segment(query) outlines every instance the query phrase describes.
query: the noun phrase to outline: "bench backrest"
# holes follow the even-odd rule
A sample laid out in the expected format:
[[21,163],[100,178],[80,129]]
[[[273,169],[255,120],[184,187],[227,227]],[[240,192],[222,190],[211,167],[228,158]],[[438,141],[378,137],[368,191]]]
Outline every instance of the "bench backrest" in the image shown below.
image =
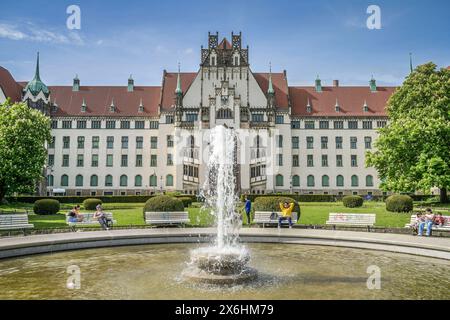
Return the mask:
[[[84,217],[83,222],[93,221],[93,222],[97,221],[97,220],[93,218],[94,214],[95,213],[81,213],[83,216]],[[109,212],[104,212],[104,213],[107,218],[112,220],[113,218],[113,213]],[[68,222],[70,217],[67,214],[66,217],[66,222]]]
[[[442,216],[445,220],[445,221],[443,226],[448,227],[450,227],[450,216]],[[416,215],[411,215],[410,224],[414,224],[416,219]]]
[[[272,213],[271,211],[255,211],[254,215],[254,219],[257,220],[263,220],[270,219],[270,217]],[[298,216],[297,212],[292,212],[292,216],[291,216],[293,220],[297,220]],[[282,212],[275,212],[278,216],[282,216]]]
[[334,222],[339,223],[363,223],[374,224],[376,219],[376,214],[369,214],[347,213],[330,213],[329,216],[328,222],[330,223]]
[[145,220],[150,220],[148,221],[155,220],[168,220],[166,221],[175,220],[185,220],[189,218],[189,216],[188,212],[145,212]]
[[17,225],[25,225],[29,223],[28,220],[28,216],[25,212],[21,214],[0,214],[0,226]]

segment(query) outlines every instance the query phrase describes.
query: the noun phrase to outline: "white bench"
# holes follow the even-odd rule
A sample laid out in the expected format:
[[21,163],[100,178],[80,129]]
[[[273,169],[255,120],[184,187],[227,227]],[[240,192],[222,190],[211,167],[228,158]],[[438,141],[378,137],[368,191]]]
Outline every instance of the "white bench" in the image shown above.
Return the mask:
[[[272,212],[268,211],[255,211],[253,222],[254,223],[263,225],[264,228],[267,223],[269,225],[274,224],[278,225],[278,217],[282,216],[282,212],[274,212],[278,215],[276,219],[270,219]],[[292,212],[292,224],[296,224],[298,219],[297,214],[297,212]],[[284,220],[283,219],[282,224],[289,224],[288,220]]]
[[[67,214],[66,218],[66,222],[69,226],[73,227],[80,226],[85,226],[100,225],[99,221],[98,220],[93,218],[94,214],[95,213],[82,213],[80,214],[84,217],[83,221],[79,222],[70,222],[69,219],[70,218]],[[112,220],[113,224],[116,224],[116,222],[113,218],[113,214],[110,212],[105,212],[104,214],[108,219]]]
[[[445,220],[445,222],[443,226],[441,227],[437,225],[434,225],[432,226],[432,230],[449,230],[450,232],[450,216],[442,216]],[[411,226],[415,224],[416,215],[411,215],[410,223],[406,224],[405,227],[406,228],[411,228]]]
[[145,220],[146,224],[161,225],[182,225],[190,223],[189,214],[188,212],[145,212]]
[[24,229],[34,228],[34,225],[29,223],[28,219],[28,215],[25,213],[21,213],[19,214],[0,214],[0,230],[19,230],[17,229],[26,230]]
[[327,225],[337,225],[360,226],[365,226],[369,227],[374,225],[376,220],[376,214],[364,213],[365,214],[353,213],[330,213],[327,221],[326,222]]

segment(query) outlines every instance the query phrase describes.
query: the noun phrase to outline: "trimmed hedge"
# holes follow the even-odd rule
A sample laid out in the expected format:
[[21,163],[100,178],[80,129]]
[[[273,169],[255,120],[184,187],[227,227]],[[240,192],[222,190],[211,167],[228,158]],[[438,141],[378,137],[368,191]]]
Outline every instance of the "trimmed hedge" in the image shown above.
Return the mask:
[[143,210],[144,218],[145,220],[145,212],[157,212],[184,211],[184,206],[182,201],[178,198],[165,195],[161,195],[150,198],[145,204]]
[[299,205],[297,201],[291,197],[281,196],[265,196],[263,197],[257,197],[254,202],[252,207],[254,211],[270,211],[279,212],[280,208],[279,204],[287,201],[288,202],[294,202],[295,204],[293,211],[294,212],[298,212],[296,213],[300,214],[300,209]]
[[364,200],[362,197],[354,195],[350,196],[347,196],[343,197],[342,201],[344,206],[350,208],[362,207]]
[[48,215],[57,214],[60,210],[60,202],[56,200],[52,199],[43,199],[35,201],[33,209],[34,213],[40,215]]
[[240,198],[241,201],[245,201],[244,200],[246,196],[250,201],[254,202],[256,198],[273,197],[287,197],[291,198],[296,201],[301,202],[335,202],[337,196],[333,195],[310,195],[300,194],[302,195],[296,194],[267,194],[263,195],[247,194],[242,194]]
[[100,199],[92,198],[88,198],[90,199],[85,199],[83,202],[83,206],[85,210],[96,210],[97,205],[101,205],[103,203]]
[[389,197],[388,197],[386,201],[386,210],[392,212],[411,212],[413,209],[413,200],[410,196],[406,195],[393,195]]
[[185,208],[190,207],[193,202],[192,198],[190,197],[186,197],[182,196],[184,197],[178,197],[178,199],[182,201]]
[[[8,202],[33,203],[38,200],[45,199],[52,199],[57,200],[61,203],[83,203],[84,200],[92,198],[92,196],[56,196],[52,197],[42,196],[19,196],[15,197],[7,197]],[[159,195],[139,195],[141,196],[134,195],[129,196],[96,196],[95,198],[100,200],[104,203],[144,203],[151,198],[158,196]],[[196,201],[196,195],[183,195],[176,197],[188,197],[195,201]]]

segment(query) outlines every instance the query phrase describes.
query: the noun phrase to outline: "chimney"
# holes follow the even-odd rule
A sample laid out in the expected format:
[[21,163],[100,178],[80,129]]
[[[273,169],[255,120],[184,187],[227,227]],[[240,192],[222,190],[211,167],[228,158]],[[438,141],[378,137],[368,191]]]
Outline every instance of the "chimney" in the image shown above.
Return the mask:
[[339,80],[333,80],[333,86],[335,87],[339,87]]

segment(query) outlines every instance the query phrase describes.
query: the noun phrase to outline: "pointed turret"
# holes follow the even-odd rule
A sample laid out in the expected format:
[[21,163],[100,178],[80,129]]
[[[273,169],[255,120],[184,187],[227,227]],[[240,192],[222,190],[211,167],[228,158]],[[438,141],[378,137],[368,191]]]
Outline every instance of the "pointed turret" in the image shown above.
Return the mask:
[[372,77],[369,83],[370,84],[370,88],[371,92],[377,92],[376,80],[374,78],[372,74]]
[[128,80],[128,84],[127,91],[129,92],[133,92],[134,90],[134,78],[133,80],[131,73],[130,76]]
[[175,91],[175,106],[179,108],[180,107],[182,107],[183,103],[183,94],[181,81],[180,68],[180,64],[178,64],[177,84]]
[[45,97],[49,96],[50,92],[48,88],[42,81],[40,78],[39,57],[39,51],[37,54],[37,60],[35,74],[33,80],[30,81],[27,85],[24,91],[29,92],[35,97],[41,92],[43,93]]
[[269,78],[269,82],[268,89],[267,93],[270,95],[274,95],[275,93],[273,86],[272,79],[271,67],[271,63],[270,62]]
[[410,61],[410,71],[412,74],[413,70],[413,66],[412,57],[412,53],[409,53]]
[[73,84],[72,91],[77,92],[80,90],[80,79],[79,79],[77,74],[76,74],[74,79],[73,80]]
[[320,80],[319,75],[317,75],[317,77],[315,81],[315,88],[316,92],[322,92],[321,78]]

